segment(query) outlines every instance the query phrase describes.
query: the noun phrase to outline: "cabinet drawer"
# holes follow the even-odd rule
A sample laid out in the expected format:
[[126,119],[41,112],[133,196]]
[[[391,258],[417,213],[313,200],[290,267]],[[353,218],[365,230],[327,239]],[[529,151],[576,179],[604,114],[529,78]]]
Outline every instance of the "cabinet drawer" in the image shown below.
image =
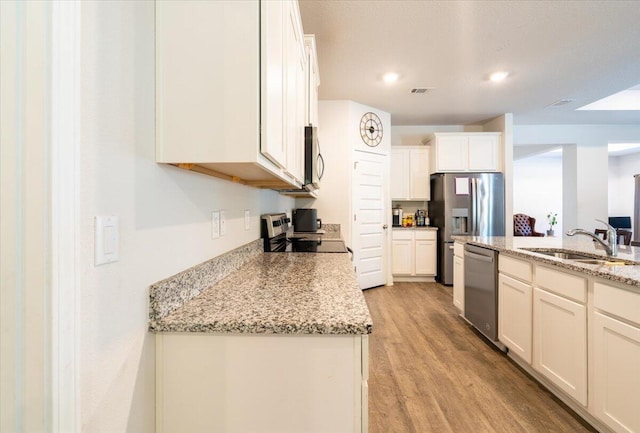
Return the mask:
[[530,283],[532,282],[532,264],[526,261],[517,259],[506,255],[501,254],[499,255],[498,266],[499,272],[506,274],[525,282]]
[[630,321],[640,326],[640,293],[634,293],[628,290],[605,284],[598,282],[594,282],[594,307],[608,313]]
[[464,244],[460,242],[455,242],[454,245],[454,256],[462,258],[464,257]]
[[413,231],[409,230],[393,230],[392,233],[392,239],[395,240],[413,240],[414,236]]
[[549,291],[581,303],[586,303],[586,296],[587,284],[586,279],[563,272],[550,269],[544,267],[536,266],[535,284],[539,287],[543,288]]
[[415,239],[418,240],[435,240],[436,238],[436,232],[431,230],[416,230],[415,233]]

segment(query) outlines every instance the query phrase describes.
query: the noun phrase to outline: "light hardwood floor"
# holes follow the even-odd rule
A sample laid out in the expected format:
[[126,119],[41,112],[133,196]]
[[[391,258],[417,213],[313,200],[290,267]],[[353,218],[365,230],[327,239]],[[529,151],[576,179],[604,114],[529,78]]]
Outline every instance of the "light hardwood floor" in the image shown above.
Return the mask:
[[595,432],[579,420],[574,414],[509,360],[506,356],[481,339],[466,322],[461,319],[452,304],[452,289],[436,283],[397,283],[393,286],[385,286],[367,290],[364,294],[372,315],[374,327],[370,338],[369,433],[419,433],[436,432],[471,433],[494,432],[506,433],[525,432]]

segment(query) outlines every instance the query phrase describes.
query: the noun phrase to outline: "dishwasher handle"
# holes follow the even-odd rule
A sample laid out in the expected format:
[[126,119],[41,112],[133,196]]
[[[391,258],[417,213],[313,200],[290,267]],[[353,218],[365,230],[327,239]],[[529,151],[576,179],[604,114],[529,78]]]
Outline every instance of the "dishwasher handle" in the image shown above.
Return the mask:
[[486,256],[479,254],[467,251],[465,251],[464,254],[465,258],[468,257],[471,259],[477,260],[489,263],[493,263],[493,257],[489,256]]

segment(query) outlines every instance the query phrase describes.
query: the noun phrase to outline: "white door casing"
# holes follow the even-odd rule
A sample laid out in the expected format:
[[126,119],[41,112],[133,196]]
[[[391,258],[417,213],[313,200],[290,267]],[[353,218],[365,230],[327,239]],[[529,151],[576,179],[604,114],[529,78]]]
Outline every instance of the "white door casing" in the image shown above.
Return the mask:
[[0,5],[1,30],[0,43],[0,98],[1,225],[0,279],[3,285],[0,295],[2,331],[0,335],[0,431],[71,433],[78,431],[76,309],[75,296],[77,288],[76,256],[77,238],[77,194],[80,75],[80,2],[24,2],[2,1]]
[[376,154],[354,150],[353,181],[352,187],[353,195],[352,205],[353,220],[352,241],[355,271],[361,288],[365,289],[386,284],[387,279],[388,205],[386,197],[388,193],[389,156],[385,154]]

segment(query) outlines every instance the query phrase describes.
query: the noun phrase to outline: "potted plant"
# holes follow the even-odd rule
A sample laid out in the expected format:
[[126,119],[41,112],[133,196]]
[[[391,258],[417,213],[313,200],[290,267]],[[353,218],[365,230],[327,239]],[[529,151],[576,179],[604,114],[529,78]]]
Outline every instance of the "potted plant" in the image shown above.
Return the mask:
[[557,223],[557,213],[551,212],[547,214],[547,219],[549,224],[549,228],[547,231],[547,236],[554,236],[554,227]]

